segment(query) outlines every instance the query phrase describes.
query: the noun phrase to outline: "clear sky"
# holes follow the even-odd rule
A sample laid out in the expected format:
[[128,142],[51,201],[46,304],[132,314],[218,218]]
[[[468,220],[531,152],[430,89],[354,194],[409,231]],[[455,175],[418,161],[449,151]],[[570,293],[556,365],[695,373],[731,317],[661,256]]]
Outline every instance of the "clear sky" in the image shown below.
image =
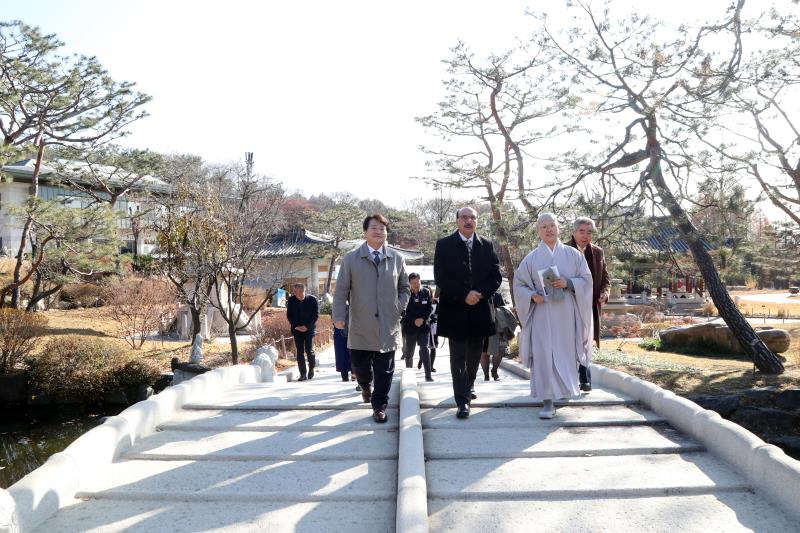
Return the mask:
[[[434,111],[441,96],[445,69],[441,61],[461,38],[480,55],[509,47],[517,36],[527,35],[533,22],[524,15],[526,7],[549,9],[564,5],[560,0],[409,0],[404,2],[362,1],[287,1],[69,0],[2,1],[2,20],[20,19],[58,35],[72,51],[96,56],[116,80],[131,80],[154,98],[147,108],[151,116],[133,125],[128,144],[169,153],[196,153],[211,163],[241,160],[245,151],[253,151],[256,171],[276,177],[290,190],[307,193],[346,191],[401,207],[405,199],[425,196],[427,186],[408,177],[425,174],[425,158],[418,146],[429,141],[414,118]],[[646,6],[658,16],[670,17],[700,10],[722,14],[727,0],[647,2]]]

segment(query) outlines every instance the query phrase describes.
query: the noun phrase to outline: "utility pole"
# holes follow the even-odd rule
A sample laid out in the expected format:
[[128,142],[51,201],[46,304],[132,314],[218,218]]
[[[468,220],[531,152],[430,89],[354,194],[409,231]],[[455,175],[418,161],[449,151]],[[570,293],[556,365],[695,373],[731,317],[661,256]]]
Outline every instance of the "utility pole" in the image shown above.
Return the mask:
[[252,177],[253,161],[253,152],[245,152],[245,156],[246,170],[248,179]]

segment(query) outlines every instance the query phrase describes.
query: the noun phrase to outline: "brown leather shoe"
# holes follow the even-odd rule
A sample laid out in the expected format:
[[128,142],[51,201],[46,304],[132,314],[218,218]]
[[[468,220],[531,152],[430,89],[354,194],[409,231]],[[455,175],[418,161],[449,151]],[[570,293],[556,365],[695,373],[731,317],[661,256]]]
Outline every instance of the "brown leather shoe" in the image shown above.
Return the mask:
[[368,384],[368,386],[364,387],[362,391],[361,392],[362,399],[364,403],[370,403],[371,401],[371,388]]
[[385,423],[387,420],[386,409],[387,405],[382,405],[380,408],[374,409],[373,417],[376,423]]

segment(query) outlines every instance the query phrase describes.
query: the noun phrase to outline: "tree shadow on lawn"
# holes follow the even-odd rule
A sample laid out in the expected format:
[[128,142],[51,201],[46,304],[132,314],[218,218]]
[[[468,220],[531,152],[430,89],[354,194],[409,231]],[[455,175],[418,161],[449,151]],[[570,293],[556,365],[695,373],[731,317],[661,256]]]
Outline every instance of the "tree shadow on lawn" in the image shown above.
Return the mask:
[[81,336],[102,337],[109,338],[113,336],[98,330],[87,328],[47,328],[45,334],[47,336],[77,335]]

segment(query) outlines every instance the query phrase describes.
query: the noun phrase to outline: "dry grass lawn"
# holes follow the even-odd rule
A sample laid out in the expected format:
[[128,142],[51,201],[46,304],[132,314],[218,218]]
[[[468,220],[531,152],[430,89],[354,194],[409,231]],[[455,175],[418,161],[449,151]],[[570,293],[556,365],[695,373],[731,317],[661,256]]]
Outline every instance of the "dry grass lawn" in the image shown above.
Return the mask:
[[[754,366],[749,357],[742,355],[690,355],[668,352],[649,351],[639,347],[637,341],[620,339],[601,340],[601,352],[596,356],[596,362],[628,373],[655,383],[680,395],[705,394],[718,394],[755,387],[774,386],[781,388],[800,387],[800,324],[787,325],[783,326],[792,335],[792,345],[787,353],[781,354],[785,359],[785,373],[777,376],[766,375],[754,370]],[[781,323],[773,326],[782,327]]]
[[[191,345],[189,341],[156,338],[145,342],[141,350],[133,350],[118,334],[118,325],[108,317],[108,312],[101,307],[72,310],[50,310],[42,313],[48,320],[45,335],[37,347],[38,351],[53,337],[73,335],[89,338],[97,338],[126,352],[127,357],[144,359],[154,364],[163,371],[169,371],[171,358],[177,357],[182,361],[188,361]],[[204,346],[204,363],[213,367],[230,365],[230,346],[228,342],[206,342]],[[253,348],[249,343],[239,344],[240,360],[246,359],[246,355],[251,354]],[[278,364],[279,368],[285,368],[295,363],[285,359],[279,359]]]
[[739,298],[739,307],[743,313],[749,316],[759,316],[766,315],[772,317],[779,316],[780,312],[787,316],[800,316],[800,295],[790,296],[783,302],[768,302],[760,301],[756,298],[762,295],[771,295],[786,296],[789,294],[787,290],[776,290],[774,291],[732,291],[730,296]]

